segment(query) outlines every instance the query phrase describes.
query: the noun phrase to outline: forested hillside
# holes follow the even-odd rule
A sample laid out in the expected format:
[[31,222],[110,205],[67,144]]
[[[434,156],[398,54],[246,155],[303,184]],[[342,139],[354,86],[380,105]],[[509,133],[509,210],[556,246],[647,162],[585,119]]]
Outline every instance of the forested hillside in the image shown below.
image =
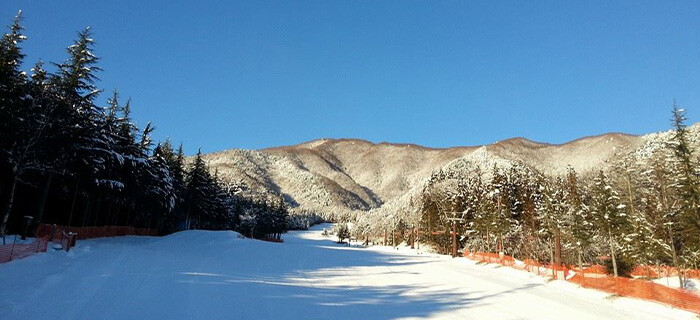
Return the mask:
[[[150,123],[139,129],[131,119],[132,105],[128,99],[122,99],[116,90],[106,95],[97,85],[100,70],[99,59],[93,52],[94,41],[89,28],[79,32],[73,44],[68,47],[65,61],[46,65],[38,60],[27,74],[22,47],[25,38],[20,13],[0,41],[0,163],[0,234],[19,233],[25,229],[26,217],[31,217],[30,230],[42,222],[73,226],[92,226],[115,225],[157,229],[161,233],[190,229],[236,229],[247,235],[261,237],[286,231],[289,223],[287,207],[278,196],[247,198],[237,194],[238,190],[211,172],[199,154],[186,160],[182,145],[175,148],[170,141],[152,142],[154,126]],[[104,96],[109,96],[104,106],[97,102]],[[296,225],[303,225],[309,221],[291,221]]]

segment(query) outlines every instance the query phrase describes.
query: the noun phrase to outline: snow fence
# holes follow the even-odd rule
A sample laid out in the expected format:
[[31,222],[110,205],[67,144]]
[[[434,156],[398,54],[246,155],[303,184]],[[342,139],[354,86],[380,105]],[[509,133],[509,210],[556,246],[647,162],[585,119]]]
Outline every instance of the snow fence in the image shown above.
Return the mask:
[[40,224],[36,232],[36,236],[50,236],[54,234],[59,234],[64,232],[68,234],[73,233],[77,234],[77,239],[81,240],[86,239],[132,235],[153,236],[157,236],[157,231],[153,229],[143,228],[138,228],[127,226],[106,226],[84,227],[78,227]]
[[[473,252],[465,249],[464,257],[477,261],[488,263],[495,263],[516,269],[530,272],[542,276],[547,276],[556,279],[563,279],[578,284],[583,287],[595,289],[623,296],[655,301],[700,314],[700,296],[690,291],[665,286],[650,281],[620,277],[608,276],[602,266],[592,266],[580,271],[576,268],[558,265],[550,265],[542,264],[534,260],[527,259],[522,261],[514,259],[513,257],[497,253]],[[697,275],[699,270],[692,270],[685,275]],[[644,272],[649,273],[648,267],[635,271],[640,273]],[[651,268],[659,270],[661,268]]]
[[13,242],[4,245],[0,245],[0,263],[8,262],[14,260],[26,257],[34,254],[40,252],[46,252],[49,240],[47,237],[39,238],[35,238],[31,241],[26,243],[17,243],[17,237],[14,237]]

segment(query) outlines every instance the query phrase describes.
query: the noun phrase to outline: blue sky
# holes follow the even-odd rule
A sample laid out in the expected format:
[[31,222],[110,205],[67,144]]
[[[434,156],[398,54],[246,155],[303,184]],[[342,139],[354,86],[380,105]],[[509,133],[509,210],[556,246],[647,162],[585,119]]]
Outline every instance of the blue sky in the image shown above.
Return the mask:
[[673,98],[689,109],[689,119],[695,123],[700,105],[700,1],[540,1],[536,3],[471,1],[182,1],[76,1],[3,0],[0,4],[1,17],[7,26],[17,10],[23,9],[28,40],[24,45],[27,70],[38,58],[56,62],[65,59],[65,48],[74,40],[76,31],[91,25],[97,44],[95,52],[101,58],[100,88],[118,89],[123,97],[131,97],[136,121],[142,126],[150,120],[158,127],[154,137],[182,142],[190,155],[200,147],[206,152],[232,148],[254,149],[298,143],[318,138],[360,138],[374,141],[407,142],[436,147],[485,144],[520,135],[536,141],[560,143],[584,136],[614,131],[638,134],[667,129]]

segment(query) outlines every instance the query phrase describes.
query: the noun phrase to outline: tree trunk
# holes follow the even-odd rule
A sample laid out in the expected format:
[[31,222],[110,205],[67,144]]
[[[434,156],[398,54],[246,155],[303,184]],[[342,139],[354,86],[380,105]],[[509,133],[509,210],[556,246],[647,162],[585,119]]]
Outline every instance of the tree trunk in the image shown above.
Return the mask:
[[109,198],[107,198],[106,201],[108,201],[108,206],[106,212],[106,216],[108,217],[109,225],[117,225],[116,220],[115,213],[113,209],[113,201]]
[[51,184],[53,175],[49,174],[45,183],[43,187],[38,209],[37,212],[37,216],[35,220],[35,221],[37,225],[41,223],[42,221],[45,208],[45,206],[50,189]]
[[76,180],[75,188],[72,201],[71,206],[70,212],[67,225],[68,226],[70,227],[72,223],[73,214],[74,214],[75,205],[77,197],[80,180],[80,176],[79,174]]
[[93,212],[94,216],[95,216],[93,225],[96,226],[99,224],[99,219],[101,214],[102,204],[102,198],[98,192],[97,200],[96,198],[95,203],[96,201],[95,211]]
[[112,209],[115,211],[115,225],[121,225],[120,222],[119,218],[121,211],[121,207],[118,202],[116,205],[116,208]]
[[680,267],[678,263],[678,260],[674,242],[673,237],[673,235],[671,227],[669,225],[669,239],[671,250],[672,256],[672,260],[673,264],[677,271],[679,280],[679,285],[681,289],[685,289],[683,278],[683,277],[680,271]]
[[453,221],[452,226],[452,257],[457,257],[458,247],[457,243],[456,230],[456,223],[457,222]]
[[86,201],[84,209],[82,225],[84,227],[90,212],[91,204],[90,197],[86,198]]
[[611,255],[611,258],[613,266],[614,276],[617,277],[618,277],[617,261],[616,262],[615,252],[612,233],[610,229],[608,229],[609,237],[609,243]]
[[582,249],[580,245],[578,247],[578,263],[580,275],[579,274],[580,281],[580,285],[583,286],[584,278],[585,280],[585,275],[583,267],[582,254]]
[[549,241],[550,265],[554,265],[555,261],[554,246],[554,241],[551,237]]
[[411,239],[410,237],[411,245],[411,249],[414,249],[415,247],[415,228],[414,226],[411,230]]
[[13,176],[12,181],[9,192],[8,200],[4,212],[2,222],[0,225],[0,235],[2,235],[3,241],[3,246],[5,243],[5,239],[7,223],[9,216],[11,212],[14,200],[17,182],[18,182],[19,176],[13,172]]
[[579,245],[578,250],[578,258],[579,272],[581,272],[582,274],[581,276],[583,276],[583,268],[582,255],[582,249]]
[[561,248],[562,250],[561,241],[561,233],[560,229],[557,229],[555,235],[555,264],[557,265],[561,265],[562,263],[562,255]]
[[486,252],[491,252],[490,248],[490,235],[489,230],[487,227],[486,234]]
[[[675,244],[673,236],[673,231],[671,226],[669,224],[668,230],[669,238],[669,242],[671,250],[673,266],[678,270],[680,270],[680,266],[679,266]],[[660,193],[661,191],[661,197],[662,205],[665,210],[668,210],[666,191],[665,184],[658,182],[661,186]],[[684,284],[682,276],[678,271],[679,283],[680,289],[684,289]]]

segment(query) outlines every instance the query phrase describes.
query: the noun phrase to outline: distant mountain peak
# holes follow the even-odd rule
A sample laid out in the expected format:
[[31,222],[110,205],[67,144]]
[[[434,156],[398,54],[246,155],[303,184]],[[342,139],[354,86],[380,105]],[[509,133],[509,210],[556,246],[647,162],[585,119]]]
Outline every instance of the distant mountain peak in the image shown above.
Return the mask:
[[[504,166],[517,162],[533,167],[546,174],[555,175],[564,174],[569,165],[582,174],[606,167],[621,153],[630,152],[645,154],[652,148],[657,148],[663,143],[653,143],[671,134],[667,132],[639,136],[621,133],[610,133],[584,137],[560,144],[538,142],[522,137],[507,139],[483,146],[434,148],[408,143],[375,142],[359,139],[318,139],[294,145],[269,148],[255,151],[237,149],[204,155],[211,167],[218,169],[221,178],[245,183],[252,192],[264,192],[282,195],[290,205],[314,211],[334,211],[372,210],[391,203],[410,201],[411,197],[434,172],[470,170],[477,166],[488,171],[493,165]],[[689,127],[696,135],[700,130],[700,125],[695,124]]]

